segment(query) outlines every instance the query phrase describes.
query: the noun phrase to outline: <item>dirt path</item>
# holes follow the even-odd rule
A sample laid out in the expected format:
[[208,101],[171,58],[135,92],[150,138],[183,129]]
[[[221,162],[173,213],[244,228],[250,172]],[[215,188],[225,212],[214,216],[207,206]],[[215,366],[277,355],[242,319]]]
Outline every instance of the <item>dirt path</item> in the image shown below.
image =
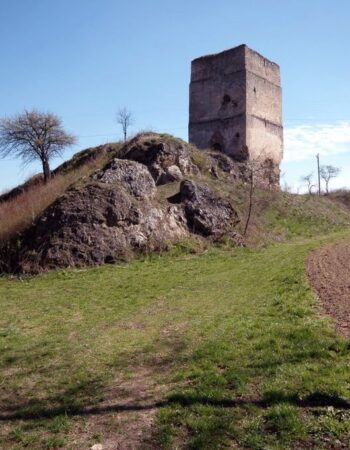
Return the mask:
[[323,247],[315,251],[309,256],[307,264],[307,270],[311,285],[317,293],[327,314],[331,315],[335,320],[336,326],[339,332],[350,337],[350,241],[342,241],[342,242]]
[[[86,449],[93,448],[105,450],[152,450],[157,448],[153,438],[155,414],[158,408],[157,404],[164,398],[165,387],[154,378],[154,371],[146,367],[138,367],[132,379],[122,381],[116,380],[116,387],[112,386],[104,392],[105,399],[95,407],[83,408],[71,432],[69,439],[72,449]],[[94,443],[95,447],[90,444]]]

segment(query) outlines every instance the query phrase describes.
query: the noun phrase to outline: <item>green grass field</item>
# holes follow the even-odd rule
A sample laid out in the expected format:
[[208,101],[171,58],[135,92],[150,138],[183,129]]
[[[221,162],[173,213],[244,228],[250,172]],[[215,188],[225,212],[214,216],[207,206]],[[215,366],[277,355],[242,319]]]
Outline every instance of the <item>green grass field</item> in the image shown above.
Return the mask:
[[0,449],[87,449],[95,443],[111,439],[114,432],[127,437],[133,425],[142,427],[147,408],[155,417],[150,436],[139,448],[167,448],[206,449],[229,448],[268,449],[311,448],[350,448],[349,373],[349,342],[336,334],[331,320],[322,316],[305,277],[305,259],[309,251],[325,242],[349,236],[343,232],[320,238],[303,238],[257,250],[225,247],[213,248],[202,254],[192,254],[179,248],[166,255],[154,256],[127,264],[82,270],[57,271],[31,279],[0,278]]

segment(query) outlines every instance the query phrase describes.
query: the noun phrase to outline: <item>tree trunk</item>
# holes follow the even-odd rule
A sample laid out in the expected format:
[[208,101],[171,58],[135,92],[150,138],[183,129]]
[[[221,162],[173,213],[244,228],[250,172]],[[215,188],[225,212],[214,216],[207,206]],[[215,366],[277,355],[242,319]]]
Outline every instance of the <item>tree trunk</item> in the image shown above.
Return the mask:
[[51,171],[49,166],[49,162],[45,159],[42,160],[43,172],[44,178],[44,182],[47,183],[51,177]]
[[251,216],[253,202],[254,184],[253,171],[251,172],[250,181],[249,202],[248,213],[244,230],[243,235],[244,236],[246,235],[248,228]]

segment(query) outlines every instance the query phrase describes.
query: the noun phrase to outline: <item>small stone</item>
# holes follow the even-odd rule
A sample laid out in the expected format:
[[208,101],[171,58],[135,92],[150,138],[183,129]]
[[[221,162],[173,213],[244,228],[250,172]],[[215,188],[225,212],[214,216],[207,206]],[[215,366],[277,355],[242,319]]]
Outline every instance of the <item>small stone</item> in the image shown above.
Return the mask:
[[103,445],[101,444],[95,444],[89,449],[92,450],[103,450]]
[[174,165],[171,166],[167,168],[167,177],[170,182],[173,181],[180,181],[184,178],[183,177],[182,173],[178,166]]

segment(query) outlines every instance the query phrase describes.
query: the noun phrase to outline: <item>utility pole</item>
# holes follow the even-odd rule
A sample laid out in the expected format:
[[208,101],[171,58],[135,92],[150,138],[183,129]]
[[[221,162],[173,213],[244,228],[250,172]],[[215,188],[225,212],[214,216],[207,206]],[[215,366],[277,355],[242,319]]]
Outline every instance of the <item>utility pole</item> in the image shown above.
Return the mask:
[[320,168],[319,153],[316,156],[317,161],[317,165],[318,181],[318,194],[320,197],[321,193],[321,189],[320,174]]

